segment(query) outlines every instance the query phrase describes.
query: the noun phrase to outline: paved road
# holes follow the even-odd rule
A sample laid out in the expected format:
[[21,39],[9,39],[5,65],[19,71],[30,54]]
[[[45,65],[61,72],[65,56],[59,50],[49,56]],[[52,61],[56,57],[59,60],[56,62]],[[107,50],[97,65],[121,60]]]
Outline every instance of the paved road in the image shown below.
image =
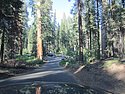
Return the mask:
[[63,68],[59,66],[59,62],[61,61],[61,58],[57,57],[55,58],[50,58],[48,59],[48,63],[44,64],[41,68],[37,69],[36,69],[33,71],[27,74],[24,74],[19,76],[8,78],[9,79],[0,80],[0,86],[3,85],[15,83],[26,82],[31,82],[29,81],[33,82],[36,81],[51,82],[62,82],[75,83],[79,83],[79,82],[73,75]]

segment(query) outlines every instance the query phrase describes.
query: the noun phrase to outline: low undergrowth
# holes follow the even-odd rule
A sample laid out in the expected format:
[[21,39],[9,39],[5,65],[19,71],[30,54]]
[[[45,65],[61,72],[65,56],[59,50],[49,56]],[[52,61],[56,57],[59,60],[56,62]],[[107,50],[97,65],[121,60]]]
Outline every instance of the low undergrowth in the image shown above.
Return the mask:
[[84,65],[85,66],[87,67],[85,68],[89,67],[87,68],[91,68],[91,66],[96,66],[94,67],[98,66],[98,68],[109,68],[109,67],[113,65],[111,64],[120,64],[123,62],[120,62],[118,58],[114,58],[101,61],[96,61],[96,60],[93,62],[89,62],[85,64],[80,64],[79,62],[72,58],[69,58],[69,59],[61,61],[60,64],[62,66],[66,68],[69,68],[74,70],[74,71],[78,69],[79,68]]
[[71,58],[64,60],[60,62],[60,65],[66,68],[78,68],[80,66],[79,62],[73,59],[74,58]]
[[22,62],[26,64],[27,65],[32,65],[32,66],[44,64],[43,60],[40,60],[38,59],[34,56],[28,54],[24,55],[20,56],[21,55],[17,56],[16,61],[18,62]]
[[111,65],[115,63],[116,64],[120,64],[121,62],[117,59],[113,59],[109,60],[105,60],[104,63],[103,67],[106,68],[110,67]]

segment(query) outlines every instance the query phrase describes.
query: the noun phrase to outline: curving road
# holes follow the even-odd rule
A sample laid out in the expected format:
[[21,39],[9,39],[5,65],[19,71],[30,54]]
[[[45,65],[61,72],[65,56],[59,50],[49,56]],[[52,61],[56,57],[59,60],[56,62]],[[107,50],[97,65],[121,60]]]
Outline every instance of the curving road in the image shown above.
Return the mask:
[[36,81],[51,82],[62,82],[75,83],[79,84],[79,81],[75,78],[73,74],[70,73],[62,67],[60,66],[59,65],[60,60],[61,62],[61,58],[57,57],[56,58],[48,57],[48,62],[41,67],[37,69],[35,69],[35,70],[25,74],[23,74],[19,76],[13,77],[6,79],[0,80],[0,86],[10,84],[24,82],[32,82]]

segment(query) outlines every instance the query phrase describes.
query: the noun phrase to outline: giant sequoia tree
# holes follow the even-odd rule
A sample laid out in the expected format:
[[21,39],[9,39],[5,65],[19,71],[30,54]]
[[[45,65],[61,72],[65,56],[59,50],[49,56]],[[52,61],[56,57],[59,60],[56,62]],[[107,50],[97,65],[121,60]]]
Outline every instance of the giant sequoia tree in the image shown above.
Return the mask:
[[[56,13],[53,14],[51,10],[52,8],[52,1],[50,0],[30,0],[30,8],[32,8],[32,13],[34,20],[33,24],[32,25],[28,27],[27,24],[28,15],[27,11],[22,11],[27,9],[27,6],[24,7],[26,8],[22,8],[23,2],[20,0],[1,0],[0,3],[0,48],[1,62],[3,62],[4,58],[11,59],[16,58],[14,57],[18,54],[22,55],[23,52],[34,55],[35,54],[39,60],[43,58],[43,54],[47,52],[56,52],[65,54],[75,57],[72,59],[75,59],[83,63],[83,59],[85,63],[86,62],[92,61],[98,59],[98,60],[102,58],[119,57],[121,60],[124,56],[124,50],[125,50],[124,46],[125,16],[125,8],[124,10],[125,5],[125,1],[123,0],[76,0],[74,1],[74,5],[71,12],[72,12],[73,16],[72,18],[64,14],[60,24],[59,23],[57,27],[56,18]],[[25,18],[24,20],[25,16],[27,16],[26,19]],[[51,16],[54,15],[54,17]]]
[[36,4],[37,2],[36,11],[37,23],[36,27],[37,25],[37,57],[38,59],[42,59],[43,53],[42,43],[42,39],[41,34],[42,34],[41,21],[41,11],[40,7],[41,5],[41,1],[37,1]]
[[[32,29],[30,29],[28,33],[31,35],[28,35],[28,49],[30,48],[30,50],[28,51],[30,54],[35,51],[37,52],[36,55],[38,59],[42,59],[43,57],[44,52],[46,51],[47,47],[44,47],[49,44],[47,44],[48,40],[47,40],[49,35],[50,37],[52,34],[53,29],[52,24],[51,18],[50,16],[50,12],[52,8],[51,9],[52,5],[52,1],[50,0],[30,0],[31,4],[29,5],[31,6],[34,19],[33,25],[30,27],[29,28],[35,28],[31,30]],[[37,35],[35,36],[36,38],[37,39],[33,39],[35,38],[32,36]],[[36,43],[32,41],[33,40],[37,40],[36,41]],[[30,44],[34,47],[30,47],[29,48]],[[31,50],[35,50],[33,51],[31,53]],[[49,31],[50,33],[48,36]],[[33,48],[36,47],[36,51],[35,48]],[[31,44],[32,43],[34,44]]]

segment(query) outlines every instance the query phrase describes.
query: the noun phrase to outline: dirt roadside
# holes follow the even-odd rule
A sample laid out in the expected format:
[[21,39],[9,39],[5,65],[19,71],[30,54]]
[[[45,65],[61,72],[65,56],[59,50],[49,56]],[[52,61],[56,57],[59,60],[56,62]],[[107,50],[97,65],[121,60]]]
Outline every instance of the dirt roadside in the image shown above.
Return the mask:
[[98,62],[98,63],[91,64],[86,66],[82,66],[78,68],[69,68],[68,70],[74,74],[82,83],[84,85],[89,86],[95,88],[100,88],[106,90],[107,90],[114,93],[115,94],[125,94],[125,65],[123,64],[117,64],[115,63],[113,64],[109,67],[103,67],[101,66],[105,64],[102,62],[103,63]]
[[37,66],[30,65],[26,65],[26,63],[24,62],[16,62],[15,60],[11,60],[11,61],[4,64],[0,64],[0,80],[3,79],[15,76],[25,73],[29,72],[35,69],[36,68],[40,67],[36,65]]

